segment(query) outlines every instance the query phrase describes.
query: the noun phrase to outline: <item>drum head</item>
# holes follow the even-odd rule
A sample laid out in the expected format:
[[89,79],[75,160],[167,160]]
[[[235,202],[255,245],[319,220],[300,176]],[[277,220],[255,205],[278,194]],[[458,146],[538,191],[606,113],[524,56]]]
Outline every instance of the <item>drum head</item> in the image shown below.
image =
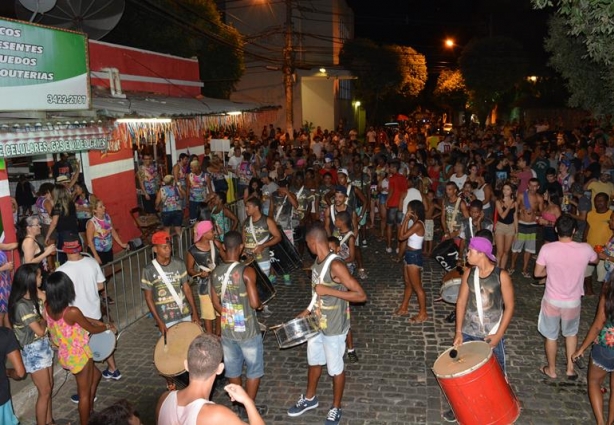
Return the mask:
[[115,349],[116,343],[116,336],[111,330],[107,330],[101,333],[91,335],[89,341],[89,346],[92,352],[94,362],[102,362],[112,354]]
[[156,345],[154,353],[154,364],[161,375],[168,376],[175,376],[184,372],[184,362],[187,358],[189,346],[194,339],[203,332],[199,325],[189,322],[181,322],[168,329],[166,340],[167,344],[164,344],[164,336],[161,336]]
[[479,368],[489,359],[492,354],[490,346],[486,342],[478,341],[465,342],[457,348],[458,352],[456,358],[450,358],[450,352],[453,348],[453,346],[440,355],[434,364],[433,369],[434,374],[439,378],[449,378],[462,376],[471,372]]
[[454,278],[454,279],[446,281],[442,286],[440,290],[440,294],[444,301],[448,303],[455,304],[457,301],[461,283],[462,283],[462,278]]

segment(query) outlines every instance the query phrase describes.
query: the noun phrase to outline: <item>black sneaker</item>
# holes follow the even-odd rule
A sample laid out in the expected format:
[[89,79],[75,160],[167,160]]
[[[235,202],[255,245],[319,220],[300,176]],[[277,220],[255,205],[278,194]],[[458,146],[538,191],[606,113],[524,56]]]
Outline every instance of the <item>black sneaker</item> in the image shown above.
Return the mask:
[[450,408],[449,410],[443,413],[442,417],[444,420],[444,421],[452,423],[456,422],[456,418],[454,413]]

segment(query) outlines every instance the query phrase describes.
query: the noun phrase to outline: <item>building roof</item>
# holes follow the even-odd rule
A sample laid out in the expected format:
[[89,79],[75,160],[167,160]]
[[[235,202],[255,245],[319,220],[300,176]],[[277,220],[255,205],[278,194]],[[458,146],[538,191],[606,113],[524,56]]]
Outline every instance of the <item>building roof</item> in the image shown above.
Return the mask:
[[184,98],[150,94],[126,93],[126,98],[118,98],[112,97],[107,93],[95,92],[92,97],[92,109],[100,116],[116,118],[122,118],[128,116],[147,118],[165,117],[172,118],[208,115],[221,115],[236,112],[253,112],[268,109],[276,109],[280,106],[257,103],[241,103],[223,99],[204,98]]

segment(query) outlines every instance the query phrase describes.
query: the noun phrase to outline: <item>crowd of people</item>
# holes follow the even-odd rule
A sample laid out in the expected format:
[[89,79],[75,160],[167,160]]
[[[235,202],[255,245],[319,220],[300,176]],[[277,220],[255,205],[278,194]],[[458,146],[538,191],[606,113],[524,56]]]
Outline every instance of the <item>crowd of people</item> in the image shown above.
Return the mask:
[[[369,277],[362,253],[376,238],[385,244],[385,254],[398,265],[406,286],[393,315],[406,316],[411,325],[430,320],[421,276],[426,257],[438,258],[444,243],[461,280],[456,301],[455,347],[472,340],[487,341],[505,374],[505,332],[514,315],[514,289],[526,285],[544,289],[537,329],[544,338],[546,365],[539,371],[549,379],[557,379],[556,356],[559,332],[566,338],[566,379],[577,380],[577,361],[595,340],[588,372],[590,401],[598,424],[604,423],[601,384],[614,365],[611,361],[614,285],[609,276],[614,264],[614,213],[609,209],[614,193],[614,138],[592,122],[568,132],[557,129],[535,134],[535,128],[509,124],[484,128],[464,127],[446,135],[411,124],[393,132],[371,126],[360,140],[355,130],[299,132],[291,137],[266,126],[260,134],[209,134],[213,138],[230,138],[232,149],[227,157],[206,147],[203,159],[183,153],[168,172],[153,163],[151,152],[143,151],[137,177],[143,212],[160,218],[163,228],[151,237],[155,259],[143,269],[141,285],[146,303],[161,334],[182,320],[202,324],[207,333],[221,338],[198,337],[190,348],[186,369],[194,378],[185,390],[174,390],[172,379],[157,408],[159,424],[174,424],[176,414],[184,423],[197,424],[203,416],[219,415],[220,423],[240,423],[238,418],[261,424],[268,407],[254,402],[264,370],[262,337],[258,318],[271,316],[273,305],[262,298],[258,282],[260,273],[272,284],[292,285],[292,275],[280,267],[279,247],[288,241],[303,259],[306,251],[312,255],[312,304],[297,317],[314,317],[321,332],[307,342],[308,387],[287,413],[291,418],[318,407],[317,388],[324,364],[333,381],[333,400],[324,423],[339,424],[345,377],[345,361],[358,362],[350,325],[350,303],[364,303],[368,297],[362,286]],[[5,254],[0,255],[0,316],[16,333],[25,372],[16,366],[13,376],[30,373],[39,393],[36,410],[38,425],[51,423],[49,340],[59,347],[59,362],[76,376],[81,424],[87,424],[100,378],[122,378],[112,356],[103,374],[93,365],[86,335],[113,328],[103,323],[100,302],[113,302],[102,290],[105,276],[99,267],[113,261],[113,241],[125,248],[100,200],[90,194],[70,170],[53,184],[41,186],[31,214],[22,219],[20,245],[24,263],[12,277],[14,291],[10,292],[12,264]],[[577,348],[582,296],[593,296],[596,281],[601,295],[599,312],[586,340]],[[208,401],[215,376],[223,372],[229,383],[226,389],[237,406],[234,413]],[[187,225],[193,228],[193,243],[182,260],[172,254],[172,241]],[[418,310],[410,315],[410,300],[416,294]],[[92,257],[84,261],[81,243],[88,247]],[[443,419],[455,421],[453,406]],[[196,298],[189,283],[192,278],[197,283]],[[117,406],[136,418],[131,407]],[[0,246],[0,250],[13,250],[17,246]],[[27,359],[36,352],[36,365]]]

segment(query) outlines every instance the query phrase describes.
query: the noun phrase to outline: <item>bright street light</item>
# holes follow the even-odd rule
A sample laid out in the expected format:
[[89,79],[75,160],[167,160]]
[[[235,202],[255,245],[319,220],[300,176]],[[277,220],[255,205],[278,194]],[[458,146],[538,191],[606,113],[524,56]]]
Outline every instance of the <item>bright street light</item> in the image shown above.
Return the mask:
[[448,38],[448,39],[445,40],[445,43],[446,47],[451,48],[455,46],[455,43],[453,39]]

